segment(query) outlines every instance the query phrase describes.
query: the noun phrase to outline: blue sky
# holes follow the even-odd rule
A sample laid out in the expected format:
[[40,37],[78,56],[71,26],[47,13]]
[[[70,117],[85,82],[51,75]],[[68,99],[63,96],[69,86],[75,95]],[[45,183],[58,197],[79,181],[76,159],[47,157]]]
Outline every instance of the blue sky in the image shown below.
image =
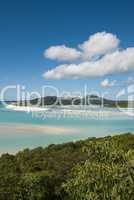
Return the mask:
[[[45,80],[42,75],[50,69],[55,69],[55,67],[62,64],[56,60],[46,59],[43,54],[45,50],[52,46],[61,45],[66,45],[67,47],[76,48],[78,44],[82,44],[83,42],[88,40],[89,36],[99,32],[105,31],[117,36],[120,40],[120,47],[123,48],[134,47],[134,11],[133,13],[134,3],[132,0],[122,1],[121,0],[115,1],[95,1],[85,0],[75,1],[67,0],[69,1],[59,0],[55,1],[41,0],[37,1],[33,0],[24,1],[12,0],[13,1],[6,0],[0,2],[0,88],[2,89],[4,86],[18,84],[25,85],[29,91],[35,90],[40,91],[41,85],[52,85],[59,88],[61,92],[65,90],[74,91],[83,90],[84,84],[87,84],[89,91],[93,90],[102,91],[107,90],[112,98],[114,93],[116,93],[122,85],[124,86],[123,82],[128,79],[128,77],[133,76],[133,73],[127,72],[124,74],[117,74],[98,77],[92,77],[79,80],[63,80]],[[105,78],[111,81],[115,80],[119,81],[116,86],[107,88],[102,88],[100,84]],[[7,98],[11,99],[15,98],[15,91],[11,91],[7,96]]]

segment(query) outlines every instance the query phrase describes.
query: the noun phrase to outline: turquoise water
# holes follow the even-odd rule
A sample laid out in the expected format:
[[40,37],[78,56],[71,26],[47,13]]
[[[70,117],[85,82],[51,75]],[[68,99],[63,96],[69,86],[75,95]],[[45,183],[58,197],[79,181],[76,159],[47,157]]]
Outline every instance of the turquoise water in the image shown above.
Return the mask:
[[[134,132],[134,117],[122,117],[116,116],[118,117],[109,116],[101,119],[96,117],[92,118],[82,119],[77,116],[75,117],[60,117],[59,119],[52,114],[52,116],[44,119],[38,117],[32,116],[32,113],[20,112],[6,109],[2,107],[0,109],[0,153],[7,152],[14,153],[25,148],[33,148],[39,146],[45,146],[49,144],[56,143],[60,143],[82,139],[90,137],[98,137],[107,135],[111,135],[123,133],[128,132]],[[64,134],[64,132],[62,129],[62,133],[58,134],[58,129],[59,131],[61,127],[71,132]],[[44,126],[44,132],[38,130],[38,126],[39,128]],[[48,131],[49,127],[56,131]],[[74,132],[71,130],[75,130]],[[37,128],[35,129],[36,125]]]

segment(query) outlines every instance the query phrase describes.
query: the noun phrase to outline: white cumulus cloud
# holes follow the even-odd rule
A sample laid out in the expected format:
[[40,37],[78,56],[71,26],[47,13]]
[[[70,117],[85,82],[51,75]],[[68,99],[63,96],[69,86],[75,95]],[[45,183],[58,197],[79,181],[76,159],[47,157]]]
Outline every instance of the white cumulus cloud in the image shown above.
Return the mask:
[[45,79],[80,79],[89,78],[100,77],[113,74],[118,74],[127,72],[132,71],[134,70],[134,49],[133,47],[124,49],[119,49],[119,39],[114,35],[110,33],[103,32],[101,33],[97,33],[91,36],[90,36],[89,40],[85,42],[81,45],[79,45],[81,52],[76,49],[69,48],[65,46],[51,47],[45,51],[45,56],[48,58],[62,60],[67,60],[71,61],[72,59],[72,63],[67,63],[60,65],[55,66],[53,69],[46,71],[43,75]]
[[115,86],[115,85],[117,81],[115,80],[111,81],[108,79],[104,79],[101,83],[101,87],[105,88],[109,88]]
[[80,47],[80,48],[83,52],[83,57],[86,59],[90,59],[94,57],[100,56],[113,51],[118,48],[119,42],[120,42],[118,38],[114,35],[110,33],[102,32],[98,32],[100,33],[97,33],[89,37],[89,39],[82,44],[78,46]]
[[78,59],[80,57],[81,53],[74,48],[70,48],[65,46],[66,45],[61,45],[59,46],[53,46],[48,48],[44,53],[45,57],[53,60],[69,61],[72,61]]
[[44,73],[44,78],[49,79],[70,79],[68,78],[77,79],[86,78],[99,77],[111,74],[115,74],[124,73],[129,71],[134,70],[134,48],[128,48],[128,49],[120,51],[116,51],[110,54],[105,55],[105,56],[100,59],[96,61],[86,61],[82,62],[79,64],[68,64],[60,65],[51,70],[48,71]]

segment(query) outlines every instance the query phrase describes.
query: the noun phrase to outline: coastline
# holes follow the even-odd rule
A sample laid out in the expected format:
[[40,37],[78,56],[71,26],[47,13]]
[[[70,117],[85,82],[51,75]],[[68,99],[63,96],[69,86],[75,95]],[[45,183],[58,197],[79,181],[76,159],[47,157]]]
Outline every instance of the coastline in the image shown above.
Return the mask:
[[128,117],[133,118],[134,116],[134,109],[130,108],[126,109],[127,108],[102,108],[98,106],[88,106],[84,107],[76,106],[58,106],[54,107],[50,106],[43,107],[31,106],[18,106],[10,104],[4,107],[8,110],[19,112],[36,113],[40,112],[45,113],[49,115],[50,113],[58,116],[58,114],[60,114],[64,116],[77,116],[84,117],[84,116],[88,118],[93,117],[107,117],[105,118],[112,117]]

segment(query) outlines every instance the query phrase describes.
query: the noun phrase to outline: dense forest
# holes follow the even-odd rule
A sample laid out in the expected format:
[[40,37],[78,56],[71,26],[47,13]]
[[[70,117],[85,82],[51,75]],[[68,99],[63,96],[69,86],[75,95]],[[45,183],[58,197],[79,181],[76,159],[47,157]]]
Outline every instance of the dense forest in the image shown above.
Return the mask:
[[128,134],[110,137],[110,136],[103,138],[90,138],[84,141],[73,142],[57,145],[51,145],[45,148],[40,147],[32,150],[27,149],[14,155],[5,154],[0,157],[0,200],[134,200],[134,135],[128,133]]

